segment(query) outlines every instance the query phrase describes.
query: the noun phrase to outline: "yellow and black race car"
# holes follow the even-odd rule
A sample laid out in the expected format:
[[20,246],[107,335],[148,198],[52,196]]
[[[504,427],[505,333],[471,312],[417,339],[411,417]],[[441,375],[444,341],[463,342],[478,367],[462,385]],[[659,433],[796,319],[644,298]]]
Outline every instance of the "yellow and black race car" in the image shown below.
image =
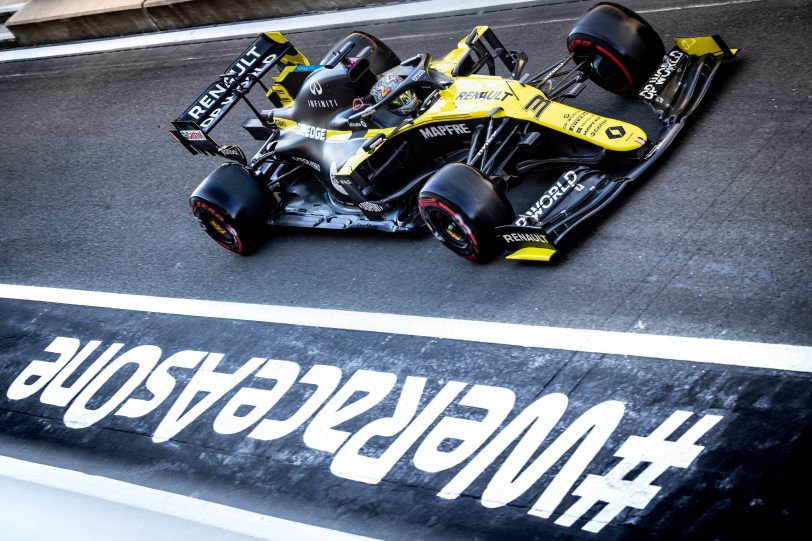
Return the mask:
[[[569,231],[605,207],[664,152],[706,93],[721,63],[737,54],[718,36],[675,38],[676,45],[667,53],[657,32],[637,14],[619,4],[597,3],[577,22],[568,37],[568,56],[536,75],[524,73],[528,58],[524,52],[508,50],[487,26],[478,26],[452,51],[437,61],[426,53],[401,61],[387,45],[364,32],[353,32],[335,46],[318,65],[313,65],[278,32],[263,33],[173,124],[172,135],[192,153],[215,154],[234,160],[209,174],[190,197],[192,211],[209,236],[234,253],[247,253],[271,225],[334,229],[363,228],[405,233],[425,224],[450,250],[473,261],[485,261],[501,253],[512,259],[548,261]],[[563,101],[577,97],[589,80],[617,95],[636,96],[651,106],[663,125],[653,139],[637,125],[568,106]],[[239,146],[220,146],[209,133],[238,101],[245,101],[256,115],[243,125],[263,145],[249,161]],[[511,181],[531,171],[557,168],[564,171],[525,212],[517,215],[504,193]],[[259,84],[273,108],[260,110],[247,100],[247,93]],[[262,80],[275,65],[280,71],[269,86]],[[497,77],[497,62],[507,75]]]

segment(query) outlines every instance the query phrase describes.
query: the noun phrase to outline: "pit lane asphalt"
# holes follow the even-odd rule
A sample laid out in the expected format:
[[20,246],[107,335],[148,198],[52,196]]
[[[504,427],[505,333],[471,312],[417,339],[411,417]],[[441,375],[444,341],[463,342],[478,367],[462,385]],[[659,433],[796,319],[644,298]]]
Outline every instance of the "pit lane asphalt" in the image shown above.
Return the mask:
[[[811,12],[802,2],[770,1],[655,12],[645,15],[664,36],[721,32],[732,46],[744,48],[743,56],[730,66],[669,155],[554,265],[526,265],[503,261],[477,267],[455,257],[429,236],[406,240],[378,234],[282,231],[249,259],[230,255],[205,237],[187,211],[186,199],[194,187],[220,160],[192,156],[168,137],[169,123],[251,40],[245,39],[0,65],[1,118],[0,282],[144,294],[345,309],[809,345],[809,189],[806,184],[810,94],[804,48]],[[265,325],[3,301],[0,305],[0,378],[4,390],[56,335],[161,346],[166,355],[191,348],[228,354],[222,370],[230,373],[255,354],[293,360],[307,370],[317,362],[338,367],[348,376],[361,369],[429,377],[429,396],[452,379],[515,389],[518,411],[544,393],[563,392],[571,401],[563,427],[591,407],[614,399],[627,405],[626,417],[589,472],[606,474],[618,461],[612,454],[627,437],[647,435],[678,410],[725,417],[699,444],[708,446],[690,471],[673,468],[658,480],[662,494],[643,514],[634,512],[607,527],[598,539],[742,538],[749,535],[799,531],[809,496],[796,497],[809,473],[809,375],[739,368],[439,341]],[[213,433],[211,423],[221,404],[170,443],[156,444],[149,440],[175,396],[152,414],[135,420],[114,415],[82,431],[64,426],[64,408],[45,405],[37,394],[21,401],[0,396],[0,449],[4,455],[109,477],[327,527],[388,538],[597,538],[526,514],[537,492],[495,511],[478,502],[488,475],[469,491],[473,496],[450,502],[435,497],[449,477],[424,475],[405,460],[379,485],[364,485],[330,475],[331,454],[305,447],[298,433],[273,445],[258,445],[248,437]],[[574,2],[360,27],[389,41],[403,58],[424,49],[441,55],[476,24],[491,24],[508,45],[527,49],[536,70],[560,58],[571,21],[543,24],[534,21],[577,18],[589,3]],[[595,90],[577,103],[620,118],[627,113],[648,130],[655,126],[644,110]],[[285,33],[315,60],[349,28]],[[355,431],[394,407],[399,391],[346,428]],[[511,193],[516,201],[530,203],[541,190],[527,181]],[[296,388],[273,413],[281,418],[294,410],[301,391]],[[628,3],[637,10],[685,7],[689,2]],[[220,141],[243,139],[236,121],[217,132]],[[453,405],[452,414],[475,418],[481,410]],[[121,371],[106,388],[116,389],[129,375]],[[192,375],[186,370],[175,393]]]
[[[456,257],[428,235],[403,239],[380,234],[281,230],[257,253],[247,258],[230,255],[205,237],[187,210],[187,198],[199,180],[223,160],[190,155],[168,136],[169,122],[250,42],[249,38],[0,65],[1,136],[0,282],[145,294],[357,310],[808,345],[812,343],[809,310],[809,210],[812,194],[807,183],[810,79],[806,56],[797,52],[809,41],[810,9],[805,2],[770,0],[690,8],[691,1],[627,2],[631,8],[655,10],[645,16],[663,36],[719,32],[743,53],[735,63],[726,66],[713,92],[663,162],[643,178],[624,200],[603,215],[553,264],[524,264],[501,260],[481,267]],[[491,24],[507,45],[528,51],[532,72],[560,58],[571,21],[546,23],[537,21],[577,18],[590,1],[488,9],[483,13],[360,25],[388,42],[404,58],[421,51],[444,54],[475,24]],[[652,132],[655,125],[644,108],[594,90],[575,103],[611,116],[630,117]],[[311,59],[318,59],[348,28],[287,32],[290,39]],[[234,112],[232,122],[215,133],[220,141],[246,141],[238,125],[245,112]],[[515,200],[528,205],[542,190],[527,181],[512,192]]]

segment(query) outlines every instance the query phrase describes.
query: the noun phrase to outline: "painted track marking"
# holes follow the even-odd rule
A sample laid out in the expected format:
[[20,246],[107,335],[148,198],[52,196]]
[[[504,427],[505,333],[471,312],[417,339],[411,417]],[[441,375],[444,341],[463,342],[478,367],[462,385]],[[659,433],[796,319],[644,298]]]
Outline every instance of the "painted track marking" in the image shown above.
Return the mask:
[[740,341],[554,327],[366,312],[148,296],[6,284],[0,284],[0,298],[144,312],[262,322],[416,336],[464,341],[583,352],[772,369],[812,373],[812,347]]
[[286,540],[371,541],[371,538],[261,514],[173,493],[163,491],[108,478],[4,456],[0,456],[0,476],[92,497],[186,520],[259,539],[279,541]]

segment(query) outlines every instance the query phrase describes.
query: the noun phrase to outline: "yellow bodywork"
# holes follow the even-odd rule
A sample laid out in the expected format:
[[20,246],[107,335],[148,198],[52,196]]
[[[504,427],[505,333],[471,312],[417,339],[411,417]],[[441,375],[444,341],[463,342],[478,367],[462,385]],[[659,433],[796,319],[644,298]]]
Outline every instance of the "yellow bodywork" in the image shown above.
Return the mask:
[[[473,75],[459,78],[448,88],[440,91],[440,98],[413,126],[450,121],[480,119],[486,117],[494,107],[503,109],[494,115],[496,119],[507,116],[514,119],[526,121],[591,143],[613,151],[629,151],[638,149],[645,144],[647,137],[642,129],[630,123],[605,117],[553,101],[549,101],[543,93],[535,87],[494,76]],[[605,131],[611,127],[618,127],[611,137]],[[616,137],[614,133],[624,133]]]
[[538,261],[548,262],[557,250],[537,247],[526,247],[518,250],[505,256],[505,259]]
[[[281,62],[286,66],[280,74],[276,77],[268,94],[275,93],[279,98],[282,104],[286,107],[292,104],[294,100],[282,83],[287,76],[299,65],[310,65],[309,60],[301,53],[296,50],[296,55],[288,54],[281,58]],[[285,44],[289,42],[280,32],[266,32],[265,35],[276,43]]]
[[[640,149],[647,141],[647,134],[636,125],[585,111],[550,100],[537,88],[497,76],[473,75],[464,77],[456,77],[452,85],[440,91],[438,100],[411,124],[400,128],[397,135],[413,130],[446,123],[485,119],[495,107],[501,109],[492,116],[496,119],[507,117],[528,122],[593,144],[611,151],[625,152]],[[441,59],[430,64],[433,69],[449,76],[469,51],[469,46],[462,39],[457,47]],[[382,145],[369,149],[360,149],[339,167],[337,172],[338,176],[348,176]],[[293,98],[283,84],[284,79],[296,68],[290,64],[275,80],[271,88],[285,106],[293,104]],[[327,130],[326,140],[336,142],[349,140],[352,135],[351,131]],[[396,128],[368,129],[361,138],[367,140],[381,133],[387,138]],[[281,130],[296,130],[296,121],[280,120],[276,123]],[[487,26],[475,27],[474,42],[488,30]],[[308,63],[303,56],[300,63]],[[293,64],[300,59],[291,59]]]
[[283,69],[279,76],[277,76],[268,92],[268,96],[273,93],[278,97],[284,107],[290,107],[294,102],[294,98],[292,97],[283,83],[288,75],[295,70],[296,65],[290,65]]
[[[448,53],[444,58],[438,61],[432,62],[431,67],[436,70],[447,75],[451,76],[452,72],[468,52],[470,48],[466,42],[468,35],[463,40],[459,41],[456,48]],[[481,38],[484,33],[488,30],[488,26],[478,26],[474,28],[475,36],[472,43]]]
[[[304,55],[294,48],[296,55],[288,54],[281,59],[281,62],[287,65],[296,64],[309,65],[309,61]],[[276,43],[285,44],[290,42],[280,32],[265,32],[264,35]]]
[[[715,56],[723,56],[726,52],[720,45],[713,36],[700,36],[698,37],[687,37],[683,38],[677,37],[673,38],[678,48],[688,54],[696,56],[703,56],[707,54],[712,54]],[[730,53],[734,55],[738,52],[738,49],[729,49]]]
[[[501,108],[492,118],[499,119],[505,117],[526,121],[588,142],[609,150],[622,152],[637,150],[647,142],[646,132],[631,123],[606,117],[548,100],[542,92],[534,87],[494,76],[473,75],[466,77],[458,77],[451,86],[439,92],[439,99],[410,125],[398,130],[398,135],[413,130],[446,123],[485,119],[494,108]],[[360,150],[337,171],[341,175],[349,175],[364,161],[375,152]],[[386,137],[395,128],[369,129],[364,137],[368,139],[382,132]],[[341,134],[334,133],[333,138]]]
[[[551,100],[538,88],[498,76],[476,75],[452,77],[452,73],[470,51],[465,38],[457,47],[439,60],[431,62],[430,68],[453,78],[454,82],[448,87],[439,91],[439,96],[432,106],[411,123],[395,128],[368,129],[361,135],[353,131],[325,130],[325,141],[339,143],[355,138],[365,141],[383,133],[384,139],[377,146],[366,149],[360,148],[342,164],[337,167],[336,176],[339,183],[342,177],[349,177],[357,167],[372,156],[391,136],[395,138],[404,133],[448,123],[458,123],[479,120],[483,122],[489,116],[497,120],[507,117],[526,122],[587,142],[610,151],[625,152],[638,150],[647,143],[648,137],[640,127],[630,123],[589,112]],[[276,79],[269,93],[275,93],[286,107],[295,101],[283,84],[284,80],[295,68],[296,63],[307,64],[307,59],[293,59]],[[547,261],[556,253],[556,249],[526,247],[507,255],[508,259]],[[295,132],[301,127],[293,120],[274,118],[277,128]],[[699,38],[690,38],[698,41],[685,43],[685,47],[704,48],[707,44]],[[475,28],[474,43],[488,30],[487,25]],[[489,114],[498,107],[497,113]]]

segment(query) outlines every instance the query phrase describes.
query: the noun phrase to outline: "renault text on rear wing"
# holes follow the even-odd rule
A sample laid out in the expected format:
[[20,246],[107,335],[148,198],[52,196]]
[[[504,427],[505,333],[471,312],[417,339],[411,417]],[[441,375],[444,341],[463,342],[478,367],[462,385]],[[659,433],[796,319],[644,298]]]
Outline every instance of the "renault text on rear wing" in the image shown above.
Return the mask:
[[267,86],[260,80],[275,65],[309,64],[308,60],[285,38],[279,32],[268,32],[261,35],[233,62],[219,79],[211,84],[173,123],[174,129],[170,133],[192,153],[217,154],[219,146],[209,137],[209,133],[240,99],[244,99],[251,109],[259,116],[256,108],[244,97],[257,82],[267,91]]

